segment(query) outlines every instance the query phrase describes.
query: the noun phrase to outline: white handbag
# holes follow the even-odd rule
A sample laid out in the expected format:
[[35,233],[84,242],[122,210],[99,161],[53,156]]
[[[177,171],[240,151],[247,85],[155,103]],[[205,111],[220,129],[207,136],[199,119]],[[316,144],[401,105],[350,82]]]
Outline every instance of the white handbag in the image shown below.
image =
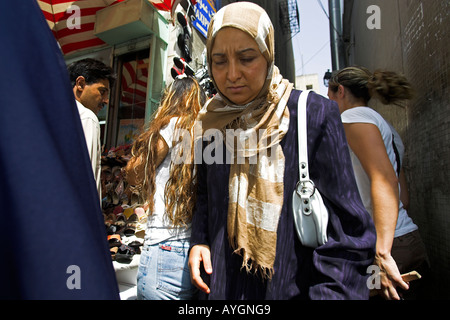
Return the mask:
[[315,248],[326,243],[327,239],[328,210],[324,204],[319,191],[315,186],[313,181],[309,177],[307,145],[307,118],[306,109],[307,99],[310,91],[303,91],[300,96],[298,103],[298,132],[299,154],[299,181],[293,193],[293,205],[294,222],[299,239],[304,246]]

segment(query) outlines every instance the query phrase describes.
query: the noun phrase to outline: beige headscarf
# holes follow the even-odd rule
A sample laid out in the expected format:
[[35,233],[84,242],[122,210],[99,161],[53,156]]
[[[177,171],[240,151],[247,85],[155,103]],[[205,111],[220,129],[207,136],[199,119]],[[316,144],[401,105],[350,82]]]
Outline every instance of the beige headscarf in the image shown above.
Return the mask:
[[[289,128],[289,112],[286,104],[293,86],[289,81],[283,79],[274,63],[274,33],[273,26],[267,13],[258,5],[248,2],[237,2],[224,7],[215,14],[208,29],[207,46],[207,55],[209,70],[211,70],[211,52],[216,35],[222,28],[231,27],[239,29],[250,35],[256,42],[261,52],[267,61],[268,76],[258,96],[251,102],[245,105],[235,105],[221,92],[209,101],[201,111],[198,118],[204,132],[212,127],[221,131],[243,129],[245,134],[225,139],[227,148],[235,158],[230,167],[229,185],[228,234],[230,242],[235,251],[243,256],[243,266],[248,271],[260,272],[264,277],[271,278],[273,274],[273,265],[275,260],[278,222],[283,204],[284,154],[279,143]],[[211,79],[216,87],[215,81],[211,73]]]

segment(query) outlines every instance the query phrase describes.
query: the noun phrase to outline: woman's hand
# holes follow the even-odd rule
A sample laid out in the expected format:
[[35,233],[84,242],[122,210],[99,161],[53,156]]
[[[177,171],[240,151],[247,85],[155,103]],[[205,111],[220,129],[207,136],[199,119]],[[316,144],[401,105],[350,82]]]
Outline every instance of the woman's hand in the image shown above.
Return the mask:
[[375,262],[380,269],[380,280],[381,288],[382,289],[378,290],[385,299],[390,300],[400,300],[400,297],[395,287],[400,287],[405,290],[410,289],[407,283],[403,281],[395,261],[390,254],[385,256],[375,255]]
[[196,245],[191,248],[190,252],[188,265],[189,265],[191,281],[196,287],[208,295],[210,293],[210,289],[200,276],[200,265],[202,261],[204,268],[207,274],[212,274],[211,258],[210,254],[210,250],[209,246],[203,245]]

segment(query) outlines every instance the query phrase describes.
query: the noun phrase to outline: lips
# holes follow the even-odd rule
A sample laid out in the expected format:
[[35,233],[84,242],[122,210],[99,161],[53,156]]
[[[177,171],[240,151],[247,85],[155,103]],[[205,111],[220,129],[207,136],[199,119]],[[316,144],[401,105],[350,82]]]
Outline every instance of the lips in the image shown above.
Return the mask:
[[233,93],[239,93],[246,87],[242,86],[234,86],[232,87],[228,87],[228,90]]

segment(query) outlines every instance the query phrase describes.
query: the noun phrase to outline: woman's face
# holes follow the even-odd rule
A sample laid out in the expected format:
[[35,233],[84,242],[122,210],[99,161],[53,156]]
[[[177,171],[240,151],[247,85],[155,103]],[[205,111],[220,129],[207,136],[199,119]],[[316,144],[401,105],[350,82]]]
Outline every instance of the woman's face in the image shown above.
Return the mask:
[[336,87],[333,91],[333,89],[330,85],[328,88],[328,95],[329,99],[335,101],[338,105],[340,113],[343,113],[345,110],[345,104],[346,104],[344,99],[345,95],[344,96],[345,90],[345,88],[341,85],[339,85],[336,91]]
[[219,90],[222,94],[226,96],[229,100],[238,105],[243,105],[249,103],[257,97],[261,90],[266,80],[268,70],[267,61],[261,53],[255,40],[245,32],[235,28],[228,27],[219,31],[216,36],[211,52],[212,61],[211,66],[212,75]]

